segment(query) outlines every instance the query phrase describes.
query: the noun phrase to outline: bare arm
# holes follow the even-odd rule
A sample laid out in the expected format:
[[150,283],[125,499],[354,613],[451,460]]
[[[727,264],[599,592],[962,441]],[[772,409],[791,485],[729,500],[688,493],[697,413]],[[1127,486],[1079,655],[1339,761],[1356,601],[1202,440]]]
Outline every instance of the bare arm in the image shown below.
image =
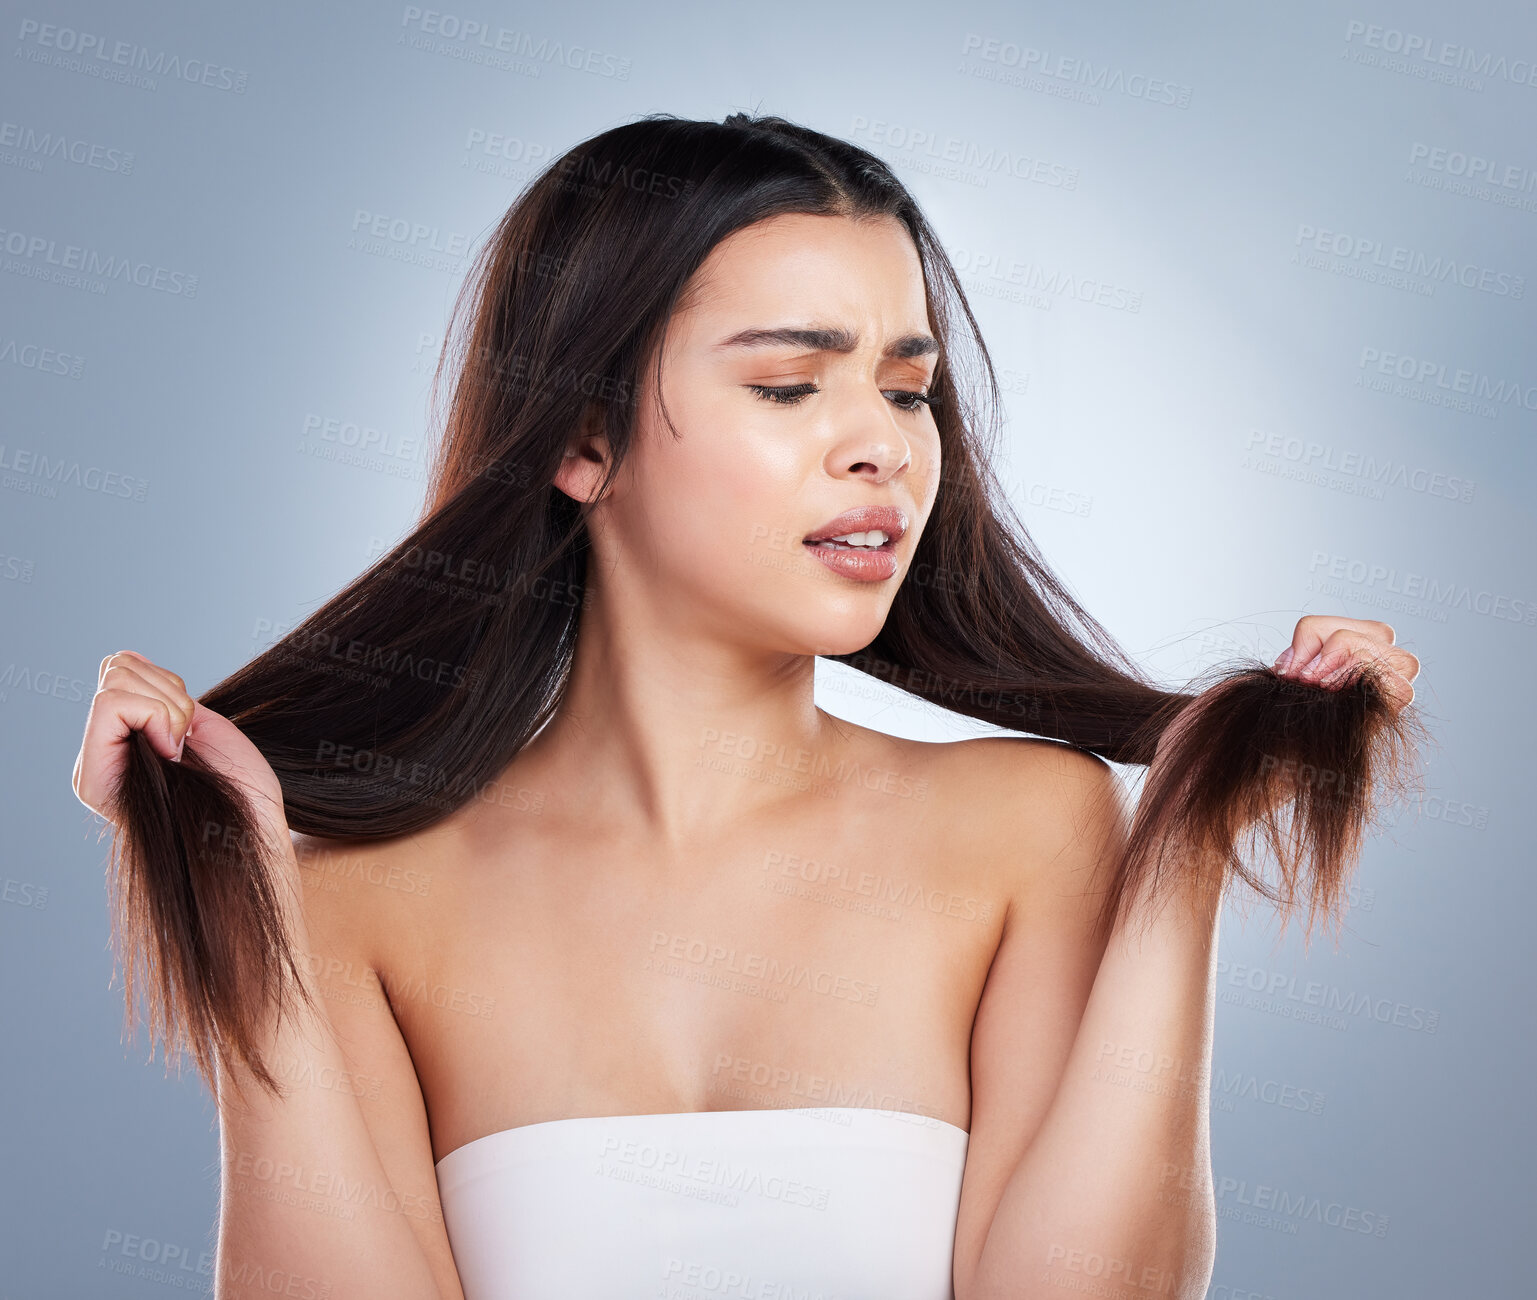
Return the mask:
[[297,953],[310,955],[302,970],[319,1014],[302,1012],[269,1034],[268,1066],[283,1083],[286,1096],[275,1101],[242,1068],[219,1074],[222,1169],[215,1294],[222,1300],[278,1294],[383,1300],[463,1300],[441,1214],[420,1086],[392,1013],[357,933],[360,900],[345,893],[330,895],[306,881],[304,912],[291,918]]
[[[215,1084],[221,1119],[222,1176],[215,1293],[222,1300],[247,1296],[464,1300],[440,1211],[428,1126],[419,1081],[371,958],[371,935],[384,933],[363,885],[343,890],[314,867],[306,836],[295,837],[283,819],[283,788],[264,756],[233,723],[193,699],[181,677],[136,652],[124,651],[105,657],[71,783],[83,805],[111,822],[119,814],[132,737],[140,731],[162,758],[178,762],[189,751],[245,790],[259,835],[271,835],[279,849],[275,886],[280,917],[314,1006],[278,1023],[271,1007],[266,1008],[267,1032],[255,1052],[283,1090],[277,1099],[265,1093],[243,1063],[216,1062]],[[161,936],[161,949],[190,950],[191,935]]]
[[1028,755],[1004,763],[1032,794],[1029,820],[1010,828],[1018,851],[1033,861],[1009,914],[974,1029],[972,1143],[957,1239],[956,1300],[1057,1296],[1077,1283],[1106,1288],[1105,1294],[1178,1300],[1205,1295],[1215,1254],[1215,1206],[1210,1167],[1208,1086],[1214,1013],[1218,900],[1185,890],[1167,900],[1150,924],[1117,927],[1104,944],[1091,940],[1091,924],[1108,865],[1127,832],[1124,802],[1106,765],[1073,751]]

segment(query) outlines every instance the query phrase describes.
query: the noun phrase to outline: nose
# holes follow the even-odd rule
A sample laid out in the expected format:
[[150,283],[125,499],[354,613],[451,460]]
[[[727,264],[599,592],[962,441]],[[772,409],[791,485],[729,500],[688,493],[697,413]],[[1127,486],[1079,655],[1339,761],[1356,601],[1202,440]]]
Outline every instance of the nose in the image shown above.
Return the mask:
[[848,412],[848,433],[838,439],[829,453],[828,470],[836,477],[858,477],[882,484],[907,470],[912,462],[912,447],[892,421],[888,399],[876,392],[873,400],[881,404],[874,414],[870,414],[870,404],[862,404],[859,412]]
[[857,461],[848,466],[846,473],[854,476],[867,477],[877,483],[884,483],[907,469],[911,462],[911,451],[904,446],[899,449],[883,442],[869,450],[870,459]]

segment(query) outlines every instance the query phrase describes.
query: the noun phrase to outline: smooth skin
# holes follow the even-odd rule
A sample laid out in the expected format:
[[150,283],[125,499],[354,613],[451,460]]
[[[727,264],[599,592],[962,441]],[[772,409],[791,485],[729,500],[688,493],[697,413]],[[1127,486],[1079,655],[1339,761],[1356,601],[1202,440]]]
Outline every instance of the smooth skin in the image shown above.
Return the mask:
[[[253,1148],[385,1179],[406,1205],[436,1206],[434,1162],[464,1143],[516,1125],[580,1116],[853,1104],[934,1116],[971,1132],[954,1252],[957,1300],[1025,1295],[1063,1243],[1130,1253],[1188,1278],[1174,1294],[1204,1294],[1211,1249],[1204,1096],[1168,1101],[1092,1079],[1105,1040],[1209,1063],[1217,899],[1174,910],[1136,945],[1089,937],[1102,874],[1127,832],[1131,813],[1107,764],[1055,742],[996,736],[943,745],[903,740],[839,720],[813,705],[814,656],[861,650],[880,630],[933,506],[941,464],[937,427],[923,402],[936,355],[883,355],[899,339],[930,334],[918,255],[899,223],[791,215],[739,231],[713,250],[664,339],[662,382],[675,439],[644,388],[636,442],[616,481],[598,497],[609,449],[592,427],[576,431],[554,484],[585,506],[593,550],[572,678],[558,714],[504,771],[499,788],[408,837],[350,844],[291,833],[295,920],[326,1015],[275,1046],[301,1060],[338,1062],[370,1086],[245,1110],[220,1092],[227,1164]],[[227,1168],[220,1248],[327,1273],[342,1294],[415,1295],[462,1296],[441,1217],[409,1212],[350,1224],[241,1194]],[[191,699],[181,679],[129,651],[106,659],[74,779],[81,800],[100,812],[133,727],[169,757],[185,739],[247,781],[284,835],[275,777],[236,729]],[[1375,662],[1402,708],[1419,667],[1383,623],[1309,615],[1296,626],[1287,674],[1332,685]],[[892,581],[862,584],[831,573],[798,540],[844,510],[869,503],[899,505],[910,519]],[[721,347],[742,330],[836,326],[856,340],[850,351],[786,344]],[[818,972],[818,985],[776,1001],[751,974],[761,958]],[[1133,1191],[1171,1163],[1193,1170],[1186,1206]],[[340,1275],[334,1237],[348,1242]]]

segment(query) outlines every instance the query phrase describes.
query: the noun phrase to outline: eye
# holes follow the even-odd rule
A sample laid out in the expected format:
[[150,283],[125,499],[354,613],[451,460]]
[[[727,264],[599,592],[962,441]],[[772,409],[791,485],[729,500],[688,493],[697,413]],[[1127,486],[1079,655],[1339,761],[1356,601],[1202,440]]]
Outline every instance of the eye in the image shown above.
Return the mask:
[[907,398],[913,400],[909,403],[897,402],[898,408],[908,412],[920,410],[924,405],[933,408],[939,405],[938,400],[918,391],[902,390],[888,390],[886,396],[894,398]]
[[780,404],[793,405],[812,393],[820,391],[814,384],[804,383],[796,385],[783,387],[776,387],[754,384],[746,385],[758,398]]
[[[805,383],[797,385],[779,387],[751,384],[746,386],[760,399],[784,405],[794,405],[813,393],[820,391],[814,384]],[[916,411],[925,406],[933,408],[939,405],[939,401],[922,392],[909,390],[886,390],[884,395],[893,400],[898,409],[909,412]]]

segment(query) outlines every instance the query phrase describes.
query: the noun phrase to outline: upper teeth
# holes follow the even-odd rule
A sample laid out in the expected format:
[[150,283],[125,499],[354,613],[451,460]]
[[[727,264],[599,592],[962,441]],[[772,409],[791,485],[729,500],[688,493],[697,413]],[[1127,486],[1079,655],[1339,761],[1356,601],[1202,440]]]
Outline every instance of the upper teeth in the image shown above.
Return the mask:
[[882,530],[868,530],[839,536],[829,539],[846,543],[853,546],[878,547],[885,544],[889,539],[888,535]]

